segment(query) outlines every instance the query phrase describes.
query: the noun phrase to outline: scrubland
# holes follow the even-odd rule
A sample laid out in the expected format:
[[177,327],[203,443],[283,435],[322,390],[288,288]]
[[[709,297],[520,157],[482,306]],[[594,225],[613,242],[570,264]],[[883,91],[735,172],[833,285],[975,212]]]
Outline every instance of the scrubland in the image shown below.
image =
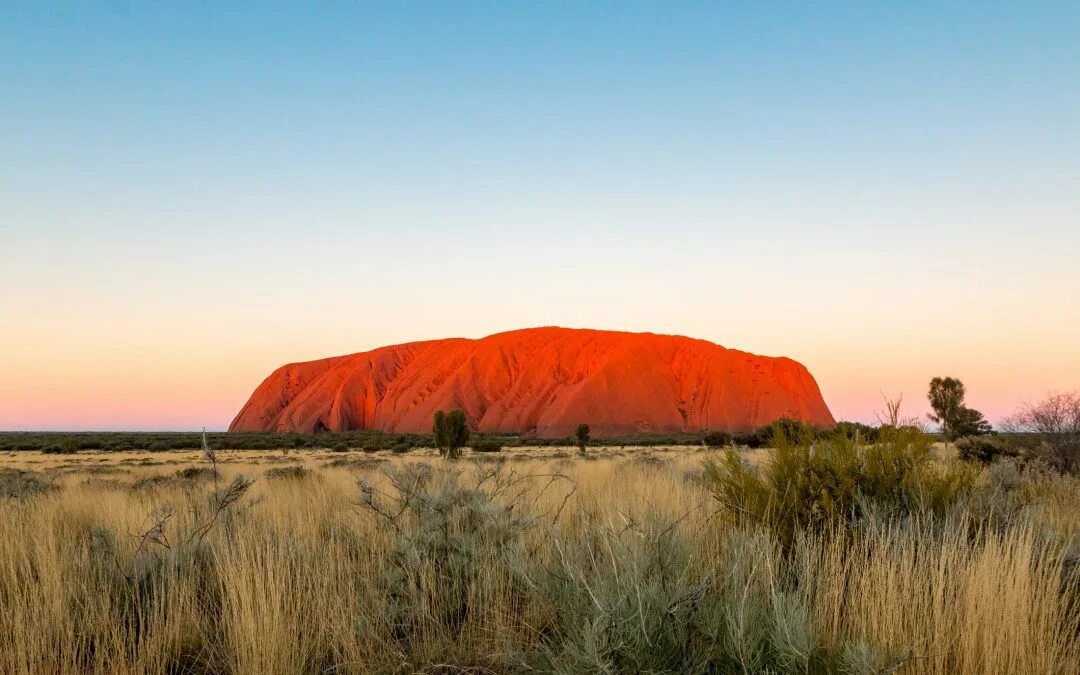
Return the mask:
[[469,455],[450,462],[425,449],[406,453],[219,451],[213,462],[201,453],[0,453],[0,673],[698,672],[995,673],[1080,673],[1080,480],[1016,462],[972,468],[921,438],[906,437],[872,447],[791,442],[772,450],[722,452],[693,447],[574,450],[553,447]]

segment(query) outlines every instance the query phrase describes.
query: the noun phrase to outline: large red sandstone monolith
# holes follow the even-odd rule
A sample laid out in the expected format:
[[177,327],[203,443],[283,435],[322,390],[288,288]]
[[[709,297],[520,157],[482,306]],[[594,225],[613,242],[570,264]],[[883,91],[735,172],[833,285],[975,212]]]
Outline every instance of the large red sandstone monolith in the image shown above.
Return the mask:
[[479,339],[452,338],[385,347],[361,353],[281,366],[258,387],[232,423],[229,431],[336,431],[369,429],[402,433],[430,433],[434,411],[462,408],[474,429],[483,432],[516,432],[544,437],[569,437],[579,423],[588,423],[596,437],[709,430],[744,431],[787,417],[822,427],[835,423],[813,377],[802,364],[787,358],[764,357],[681,336],[549,327],[504,332]]

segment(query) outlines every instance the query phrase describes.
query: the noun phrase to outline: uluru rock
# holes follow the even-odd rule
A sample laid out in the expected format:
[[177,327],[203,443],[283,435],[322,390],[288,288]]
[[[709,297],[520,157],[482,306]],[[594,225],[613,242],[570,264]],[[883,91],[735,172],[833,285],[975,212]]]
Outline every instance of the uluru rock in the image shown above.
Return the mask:
[[835,423],[814,379],[805,367],[792,359],[759,356],[687,337],[639,333],[548,327],[505,332],[478,339],[451,338],[383,347],[366,352],[286,365],[273,372],[255,391],[230,426],[230,431],[316,432],[372,429],[400,433],[429,433],[435,410],[464,409],[472,428],[481,432],[516,432],[544,437],[569,437],[579,423],[588,423],[595,437],[710,430],[745,431],[785,417],[824,427]]

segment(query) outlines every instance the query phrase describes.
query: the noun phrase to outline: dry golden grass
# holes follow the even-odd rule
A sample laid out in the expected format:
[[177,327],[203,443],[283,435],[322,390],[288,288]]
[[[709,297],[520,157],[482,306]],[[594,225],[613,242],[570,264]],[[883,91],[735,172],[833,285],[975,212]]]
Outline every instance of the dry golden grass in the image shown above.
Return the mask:
[[[1080,530],[1080,481],[1051,475],[1024,480],[1024,510],[1005,526],[976,530],[945,523],[887,523],[850,536],[807,535],[788,558],[766,532],[735,529],[701,481],[702,448],[599,450],[582,459],[571,449],[511,452],[446,462],[431,453],[219,452],[219,478],[176,479],[178,469],[209,464],[199,453],[83,453],[67,456],[14,453],[0,455],[0,469],[27,469],[52,482],[41,494],[0,500],[0,673],[74,673],[215,672],[230,673],[461,672],[698,670],[708,672],[795,672],[1038,673],[1080,673],[1077,577],[1066,562]],[[213,497],[241,473],[256,480],[246,494],[216,518]],[[305,467],[306,475],[273,477],[266,472],[285,466]],[[394,500],[419,475],[424,483],[410,501]]]

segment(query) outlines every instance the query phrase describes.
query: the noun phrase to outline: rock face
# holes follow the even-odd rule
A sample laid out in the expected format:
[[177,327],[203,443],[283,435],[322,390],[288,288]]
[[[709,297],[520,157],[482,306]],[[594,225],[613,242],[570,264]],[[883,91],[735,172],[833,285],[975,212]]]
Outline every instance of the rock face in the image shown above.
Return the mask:
[[314,432],[371,429],[401,433],[430,433],[434,411],[462,408],[473,428],[481,432],[517,432],[545,437],[569,437],[579,423],[588,423],[595,437],[705,430],[744,431],[787,417],[826,427],[835,423],[813,377],[802,364],[787,358],[764,357],[681,336],[548,327],[505,332],[476,340],[457,338],[394,345],[356,354],[282,366],[272,373],[255,391],[230,426],[230,431]]

